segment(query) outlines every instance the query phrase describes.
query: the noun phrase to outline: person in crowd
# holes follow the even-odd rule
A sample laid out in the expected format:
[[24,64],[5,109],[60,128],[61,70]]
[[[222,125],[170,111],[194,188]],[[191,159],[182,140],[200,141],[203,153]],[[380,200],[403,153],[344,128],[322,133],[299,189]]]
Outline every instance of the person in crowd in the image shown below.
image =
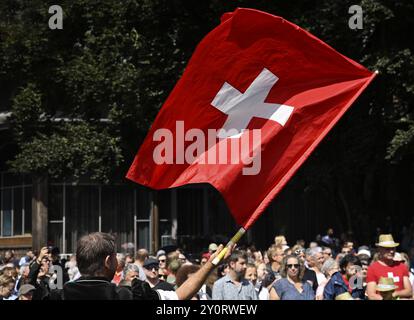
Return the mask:
[[322,271],[326,278],[318,287],[315,295],[315,299],[318,300],[323,300],[323,295],[326,284],[328,283],[332,276],[334,274],[340,270],[338,263],[333,259],[332,258],[327,260],[326,260],[322,266],[321,271]]
[[369,247],[367,246],[361,246],[358,248],[357,255],[360,259],[361,260],[370,260],[372,255],[371,256],[371,251]]
[[182,260],[178,258],[174,258],[168,262],[168,275],[166,281],[168,283],[175,287],[176,283],[176,275],[179,269],[181,268],[182,264]]
[[147,249],[139,249],[136,254],[135,257],[135,262],[133,263],[142,268],[144,265],[145,259],[146,261],[149,257],[149,254]]
[[334,232],[333,228],[329,228],[327,231],[327,234],[321,238],[321,241],[324,246],[331,248],[333,248],[335,244]]
[[257,250],[253,252],[254,263],[262,263],[264,262],[262,252],[259,250]]
[[359,255],[358,258],[360,259],[361,265],[361,272],[360,274],[362,279],[362,283],[364,290],[365,294],[365,298],[367,298],[367,294],[366,290],[367,284],[366,280],[367,276],[367,272],[370,264],[370,260],[365,258],[364,254],[361,259]]
[[167,256],[165,253],[158,256],[159,267],[158,272],[160,279],[161,279],[165,281],[167,280],[168,273],[167,264]]
[[81,276],[79,270],[77,266],[76,257],[75,255],[71,255],[71,256],[68,262],[66,262],[65,267],[65,268],[67,271],[69,277],[69,281],[73,281],[77,279]]
[[395,242],[391,234],[383,234],[379,236],[379,241],[376,245],[378,248],[378,260],[370,265],[367,272],[367,290],[368,298],[372,300],[383,300],[382,296],[376,292],[376,287],[381,277],[386,277],[393,278],[395,284],[398,288],[391,294],[395,297],[406,298],[410,298],[413,296],[412,287],[409,279],[409,275],[407,267],[404,263],[394,261],[395,251],[399,244]]
[[309,282],[311,285],[314,292],[315,294],[318,287],[318,281],[316,273],[313,269],[317,263],[317,259],[315,259],[315,255],[318,251],[317,247],[312,247],[314,248],[309,248],[305,250],[305,259],[304,263],[305,269],[303,277],[304,280]]
[[[147,280],[146,279],[145,273],[143,269],[143,265],[145,261],[149,258],[149,254],[147,249],[143,248],[141,248],[136,252],[134,264],[138,267],[139,271],[139,279],[143,281]],[[163,250],[162,252],[165,254],[165,253]]]
[[401,261],[406,265],[409,272],[409,279],[413,289],[413,293],[414,291],[414,270],[411,266],[410,260],[408,254],[404,252],[403,252],[399,254],[401,254],[402,259]]
[[32,300],[34,291],[36,290],[35,287],[29,284],[23,284],[20,288],[18,292],[18,300]]
[[[230,269],[228,263],[224,262],[225,263],[220,264],[217,269],[217,278],[219,279],[227,275],[228,274]],[[202,266],[205,264],[199,264]]]
[[302,262],[296,255],[285,256],[282,262],[281,271],[282,278],[274,283],[270,291],[270,300],[314,300],[315,296],[311,286],[303,277],[305,270],[304,264]]
[[48,252],[49,260],[51,265],[59,267],[62,269],[63,278],[63,282],[65,283],[69,281],[69,276],[66,269],[65,270],[65,265],[66,261],[62,260],[60,257],[60,249],[57,247],[49,247]]
[[158,275],[159,263],[157,259],[149,258],[144,262],[144,266],[143,266],[147,281],[151,288],[156,289],[154,290],[158,289],[168,291],[172,291],[174,290],[174,286],[167,282],[160,279]]
[[211,255],[209,252],[204,252],[206,253],[203,253],[201,258],[200,265],[203,266],[209,259]]
[[[177,288],[181,286],[185,281],[200,269],[199,265],[190,264],[186,264],[181,267],[178,271],[176,277],[176,282]],[[206,283],[204,283],[200,289],[191,299],[194,300],[211,300],[212,292],[211,288],[206,285]]]
[[216,252],[218,247],[216,243],[210,243],[208,249],[208,253],[211,255]]
[[[133,279],[131,288],[132,292],[132,296],[122,293],[127,291],[120,288],[111,282],[115,273],[117,266],[115,239],[112,235],[106,233],[96,232],[84,236],[79,239],[77,246],[76,254],[79,270],[82,276],[78,279],[74,281],[65,283],[62,289],[56,289],[50,290],[46,299],[83,300],[118,300],[123,299],[146,300],[184,300],[189,299],[197,293],[215,267],[212,262],[215,258],[223,249],[222,245],[219,246],[216,252],[205,265],[175,291],[154,290],[150,288],[149,284],[138,279]],[[225,259],[232,253],[234,246],[226,252]]]
[[9,264],[13,266],[14,268],[18,268],[19,266],[19,260],[15,258],[14,251],[12,250],[7,250],[4,255],[3,262],[4,265],[8,265]]
[[2,274],[9,276],[16,280],[18,277],[18,273],[16,268],[11,264],[7,264],[2,270]]
[[275,246],[280,246],[282,247],[284,251],[289,248],[287,241],[284,235],[279,235],[275,237],[274,241]]
[[132,264],[136,261],[135,260],[133,256],[133,254],[129,253],[125,255],[125,265]]
[[318,247],[318,243],[313,241],[311,243],[310,241],[309,248],[310,249],[312,249]]
[[20,266],[19,275],[16,281],[15,292],[16,292],[20,289],[21,285],[26,283],[27,282],[29,277],[30,267],[29,263],[27,263]]
[[317,282],[318,286],[327,279],[321,270],[323,264],[325,260],[324,258],[323,251],[321,247],[316,247],[312,249],[311,249],[309,257],[307,261],[308,265],[315,273],[317,278]]
[[275,245],[271,245],[267,251],[269,262],[267,266],[268,273],[272,273],[276,280],[281,278],[280,274],[280,270],[283,259],[285,255],[284,256],[284,251],[281,245],[277,246]]
[[332,249],[329,247],[323,247],[322,250],[323,259],[322,264],[328,260],[333,258],[333,256]]
[[20,267],[25,264],[30,264],[30,263],[34,258],[35,257],[33,252],[32,250],[28,250],[26,253],[26,255],[21,258],[19,262],[19,265]]
[[12,296],[15,285],[15,281],[12,277],[8,275],[3,274],[1,275],[0,276],[0,300],[6,300],[10,298]]
[[334,300],[339,295],[345,292],[349,292],[354,299],[365,300],[365,294],[361,279],[357,279],[360,277],[360,273],[357,272],[361,270],[361,265],[360,261],[358,257],[352,254],[348,254],[341,260],[339,265],[340,271],[333,273],[330,279],[326,285],[324,289],[323,294],[324,300]]
[[258,262],[257,264],[256,262],[257,278],[255,288],[258,295],[259,300],[269,300],[269,290],[271,285],[275,279],[269,279],[270,283],[266,287],[266,283],[265,279],[268,273],[268,271],[264,262]]
[[256,287],[258,277],[257,274],[257,269],[255,265],[250,263],[249,262],[246,266],[246,269],[245,273],[244,278],[249,281]]
[[338,253],[335,258],[336,262],[339,264],[341,260],[345,257],[346,254],[342,253]]
[[347,244],[346,242],[345,245],[342,247],[341,252],[343,255],[347,255],[352,253],[352,248],[350,248]]
[[140,271],[139,266],[133,263],[130,263],[125,266],[123,274],[123,278],[119,284],[119,286],[123,286],[126,287],[131,288],[132,284],[132,281],[136,278],[140,279],[139,278]]
[[304,247],[298,244],[296,244],[292,249],[293,254],[297,256],[303,262],[305,262],[305,251],[306,251]]
[[213,300],[256,300],[258,299],[255,288],[248,280],[244,279],[246,269],[247,257],[246,253],[242,251],[234,251],[228,260],[228,264],[230,269],[228,274],[215,282],[213,288]]
[[46,299],[49,295],[50,289],[50,285],[53,281],[49,272],[51,263],[49,256],[50,248],[46,247],[43,247],[34,261],[30,264],[29,279],[29,284],[33,285],[36,289],[33,294],[33,300],[41,300]]
[[113,278],[112,281],[114,283],[118,286],[121,280],[124,276],[123,272],[126,264],[125,255],[121,253],[117,253],[116,257],[117,259],[117,269]]

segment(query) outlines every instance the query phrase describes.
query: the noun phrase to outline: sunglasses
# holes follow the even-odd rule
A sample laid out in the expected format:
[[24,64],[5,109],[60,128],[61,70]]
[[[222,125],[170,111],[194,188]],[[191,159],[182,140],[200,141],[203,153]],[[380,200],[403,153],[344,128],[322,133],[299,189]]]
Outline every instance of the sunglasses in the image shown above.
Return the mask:
[[287,268],[292,269],[294,266],[297,270],[300,266],[300,264],[287,264]]
[[159,267],[154,265],[155,266],[149,266],[143,267],[147,270],[152,271],[153,270],[158,271],[159,269]]
[[160,259],[157,261],[162,262],[166,262],[166,259]]

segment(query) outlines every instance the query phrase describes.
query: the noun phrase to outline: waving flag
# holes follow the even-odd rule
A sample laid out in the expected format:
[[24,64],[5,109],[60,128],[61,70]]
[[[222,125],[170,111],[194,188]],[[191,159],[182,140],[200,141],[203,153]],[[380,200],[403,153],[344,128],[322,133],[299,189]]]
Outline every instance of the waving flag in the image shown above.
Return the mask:
[[239,9],[223,16],[221,24],[208,34],[197,47],[182,77],[178,82],[158,114],[126,177],[140,184],[156,189],[170,188],[192,183],[209,183],[220,191],[237,223],[247,230],[282,189],[297,170],[375,76],[372,72],[338,52],[308,32],[282,18],[252,9]]

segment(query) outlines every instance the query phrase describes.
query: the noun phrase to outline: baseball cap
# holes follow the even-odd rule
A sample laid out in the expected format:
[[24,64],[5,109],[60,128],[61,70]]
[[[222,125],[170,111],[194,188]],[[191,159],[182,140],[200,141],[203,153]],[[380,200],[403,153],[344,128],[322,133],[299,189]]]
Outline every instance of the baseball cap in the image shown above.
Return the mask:
[[209,247],[207,248],[212,251],[213,251],[213,252],[217,250],[218,247],[216,243],[210,243]]
[[143,267],[147,269],[151,269],[151,267],[158,267],[159,265],[159,263],[157,259],[151,258],[147,258],[149,259],[146,259],[143,265]]
[[33,291],[36,290],[34,286],[29,284],[25,284],[21,286],[18,292],[18,296],[24,295],[28,294],[28,293]]

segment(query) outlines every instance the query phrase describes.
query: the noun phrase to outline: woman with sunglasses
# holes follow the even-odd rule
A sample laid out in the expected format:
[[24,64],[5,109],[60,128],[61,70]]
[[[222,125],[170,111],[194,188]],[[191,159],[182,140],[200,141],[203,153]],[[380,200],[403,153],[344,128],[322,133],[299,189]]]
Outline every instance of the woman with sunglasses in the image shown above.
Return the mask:
[[270,290],[270,300],[314,300],[315,296],[311,285],[307,281],[303,280],[303,276],[305,269],[302,261],[295,255],[288,255],[283,259],[281,269],[281,273],[282,279],[276,281]]

